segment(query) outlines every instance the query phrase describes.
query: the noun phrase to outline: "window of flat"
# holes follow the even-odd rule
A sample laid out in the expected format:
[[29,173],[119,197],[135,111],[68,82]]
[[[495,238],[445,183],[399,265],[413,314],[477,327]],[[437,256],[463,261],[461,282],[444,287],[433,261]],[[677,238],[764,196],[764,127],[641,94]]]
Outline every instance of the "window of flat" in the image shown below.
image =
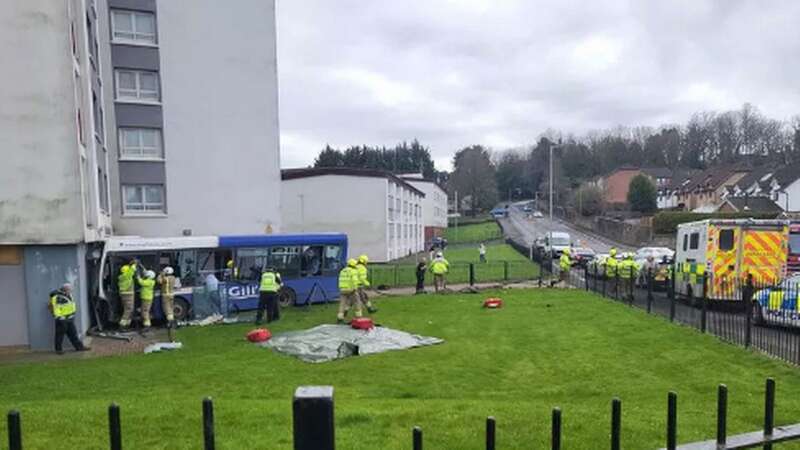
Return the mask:
[[161,214],[165,213],[165,206],[164,185],[123,185],[123,212],[127,215],[136,215]]
[[117,100],[139,101],[146,102],[160,102],[160,96],[158,72],[131,70],[121,70],[119,69],[115,71],[116,85],[116,96]]
[[150,128],[120,128],[119,137],[120,159],[135,159],[158,160],[163,159],[163,151],[161,130]]
[[699,248],[699,233],[692,233],[690,236],[690,244],[689,246],[691,250],[694,250]]
[[111,16],[113,41],[118,42],[140,44],[154,45],[157,43],[155,17],[154,13],[124,10],[112,10]]

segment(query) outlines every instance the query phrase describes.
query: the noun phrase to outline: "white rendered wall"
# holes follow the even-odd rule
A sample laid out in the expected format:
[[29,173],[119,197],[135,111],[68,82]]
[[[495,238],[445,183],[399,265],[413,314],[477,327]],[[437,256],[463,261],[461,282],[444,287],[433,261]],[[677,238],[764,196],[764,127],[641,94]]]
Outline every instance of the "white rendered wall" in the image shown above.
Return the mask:
[[348,253],[350,257],[367,254],[372,261],[387,261],[386,216],[386,194],[387,180],[383,178],[333,175],[324,175],[283,181],[281,188],[282,231],[289,233],[318,232],[340,232],[348,235],[349,246]]
[[147,236],[175,236],[190,228],[193,235],[226,234],[257,234],[280,231],[280,173],[275,8],[275,0],[239,0],[232,2],[213,0],[169,0],[158,2],[157,23],[161,68],[160,72],[164,121],[163,133],[166,174],[166,215],[162,217],[115,217],[115,233]]

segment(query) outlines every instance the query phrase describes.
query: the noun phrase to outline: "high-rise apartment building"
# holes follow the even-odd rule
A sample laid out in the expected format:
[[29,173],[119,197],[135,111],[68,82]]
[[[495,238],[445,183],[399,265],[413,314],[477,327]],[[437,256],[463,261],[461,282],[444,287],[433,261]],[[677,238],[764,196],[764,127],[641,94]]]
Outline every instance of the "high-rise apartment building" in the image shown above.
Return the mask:
[[48,293],[65,282],[73,283],[80,312],[76,322],[81,333],[91,325],[87,273],[98,255],[102,240],[110,235],[165,236],[223,234],[258,234],[280,230],[280,187],[275,9],[273,0],[13,0],[0,9],[0,54],[7,63],[0,86],[0,245],[0,347],[52,348],[53,325],[47,307]]

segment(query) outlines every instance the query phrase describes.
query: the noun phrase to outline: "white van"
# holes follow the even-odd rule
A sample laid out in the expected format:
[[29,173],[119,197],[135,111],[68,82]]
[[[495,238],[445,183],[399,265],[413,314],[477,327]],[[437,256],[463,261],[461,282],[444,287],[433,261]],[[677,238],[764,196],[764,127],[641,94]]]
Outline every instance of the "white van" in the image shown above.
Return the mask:
[[549,232],[545,235],[544,242],[544,246],[545,254],[547,254],[554,258],[560,257],[564,249],[569,249],[571,245],[571,237],[568,233],[555,231],[553,232]]

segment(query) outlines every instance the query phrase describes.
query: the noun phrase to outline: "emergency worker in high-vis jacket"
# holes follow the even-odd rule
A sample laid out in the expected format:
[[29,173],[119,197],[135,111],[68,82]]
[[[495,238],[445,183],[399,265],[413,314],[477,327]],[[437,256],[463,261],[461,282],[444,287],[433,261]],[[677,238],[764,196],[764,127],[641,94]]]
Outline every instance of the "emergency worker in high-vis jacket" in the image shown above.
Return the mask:
[[144,278],[137,276],[137,282],[140,287],[141,311],[143,325],[146,329],[151,326],[151,310],[154,297],[154,291],[156,283],[155,272],[148,270],[145,273]]
[[66,282],[61,288],[50,293],[50,297],[48,307],[54,318],[55,326],[55,339],[54,341],[56,354],[64,354],[62,345],[65,334],[76,351],[86,351],[90,349],[84,345],[79,338],[74,321],[74,317],[77,311],[77,307],[72,295],[72,285]]
[[339,307],[337,315],[337,321],[342,324],[349,309],[353,308],[355,317],[362,317],[362,307],[360,299],[357,292],[359,284],[357,262],[355,259],[349,259],[346,267],[341,270],[339,274],[338,285],[340,293],[340,298]]
[[125,328],[130,326],[135,303],[134,290],[134,279],[136,275],[137,264],[136,260],[132,260],[127,264],[123,265],[120,270],[117,280],[117,286],[123,311],[119,323],[120,327]]
[[436,293],[446,288],[446,276],[449,271],[449,262],[444,258],[443,254],[440,250],[431,262],[429,269],[434,274],[434,288]]
[[562,252],[559,261],[559,270],[560,280],[565,283],[567,282],[571,267],[572,263],[570,256],[570,252],[569,248],[565,248]]
[[161,294],[161,300],[162,310],[165,316],[167,323],[170,327],[174,325],[174,292],[176,283],[176,279],[174,275],[174,268],[167,266],[162,271],[157,278],[157,282],[160,288]]
[[280,319],[280,314],[278,302],[278,293],[282,285],[282,281],[279,273],[273,267],[269,267],[262,272],[260,279],[260,284],[259,288],[260,294],[258,308],[256,318],[256,324],[260,324],[263,318],[264,311],[266,308],[267,316],[267,323]]
[[357,292],[362,305],[366,306],[369,313],[375,313],[377,310],[372,304],[366,291],[366,289],[370,287],[370,283],[368,277],[368,271],[367,267],[368,259],[367,255],[361,254],[358,259],[356,268],[358,275],[358,287]]

